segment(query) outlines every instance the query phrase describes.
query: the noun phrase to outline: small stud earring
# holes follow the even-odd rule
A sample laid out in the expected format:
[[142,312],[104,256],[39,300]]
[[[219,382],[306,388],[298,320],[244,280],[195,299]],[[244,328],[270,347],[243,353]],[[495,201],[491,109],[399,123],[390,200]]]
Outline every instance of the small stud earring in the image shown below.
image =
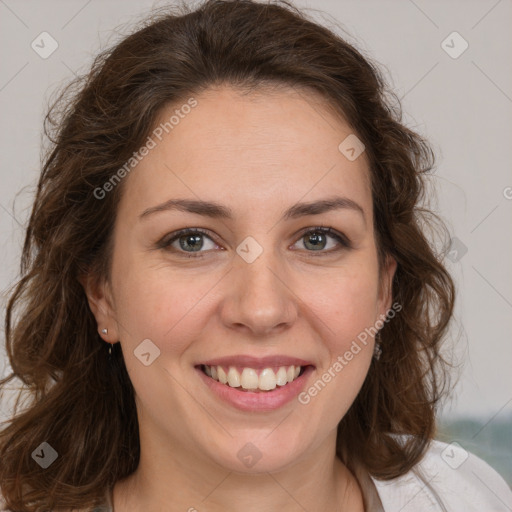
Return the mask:
[[107,334],[108,333],[108,329],[107,328],[103,328],[105,329],[101,329],[103,330],[101,331],[103,334]]

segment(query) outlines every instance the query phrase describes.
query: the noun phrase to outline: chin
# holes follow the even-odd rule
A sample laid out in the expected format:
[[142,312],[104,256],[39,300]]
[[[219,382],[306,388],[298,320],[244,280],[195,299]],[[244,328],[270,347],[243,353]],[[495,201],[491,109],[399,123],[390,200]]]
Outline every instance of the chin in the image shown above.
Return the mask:
[[293,439],[283,431],[280,436],[270,430],[271,433],[253,435],[237,436],[227,440],[227,444],[211,454],[212,459],[227,470],[247,474],[255,474],[281,471],[294,464],[301,456],[304,449],[304,443]]

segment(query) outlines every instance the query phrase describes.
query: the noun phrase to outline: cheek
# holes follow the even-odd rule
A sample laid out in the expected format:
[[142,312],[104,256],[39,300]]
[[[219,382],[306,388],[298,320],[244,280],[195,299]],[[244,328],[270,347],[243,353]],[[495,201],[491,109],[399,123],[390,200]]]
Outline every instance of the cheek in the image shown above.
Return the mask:
[[203,287],[196,281],[192,279],[185,280],[177,275],[170,279],[164,279],[162,273],[151,271],[137,273],[133,272],[128,274],[119,290],[120,299],[117,303],[117,310],[120,323],[126,337],[131,343],[140,338],[154,338],[155,342],[160,346],[164,339],[173,339],[179,342],[184,329],[189,327],[190,320],[194,315],[193,311],[204,294]]
[[[193,345],[194,341],[201,339],[207,329],[207,323],[215,311],[212,301],[216,292],[212,288],[221,276],[211,272],[196,272],[191,269],[172,268],[167,263],[149,264],[142,257],[138,260],[134,257],[129,260],[119,261],[120,265],[116,269],[117,285],[116,290],[116,311],[124,354],[132,354],[143,340],[150,339],[158,348],[160,352],[157,366],[163,366],[173,373],[181,363],[181,359]],[[135,358],[125,358],[127,368],[139,369],[140,365]]]
[[364,271],[353,271],[339,274],[325,282],[323,289],[316,288],[316,293],[309,296],[309,303],[318,317],[317,325],[321,326],[324,356],[321,360],[321,367],[317,368],[313,381],[302,396],[300,403],[304,404],[314,414],[333,429],[348,410],[358,394],[369,371],[373,354],[372,332],[370,328],[374,326],[377,300],[377,272],[367,266]]
[[306,280],[302,296],[307,297],[307,303],[319,317],[325,325],[325,338],[333,349],[341,350],[367,328],[373,326],[376,319],[378,293],[377,270],[369,262],[367,265],[355,265],[341,269],[337,272],[333,272],[321,279],[316,279],[314,283]]

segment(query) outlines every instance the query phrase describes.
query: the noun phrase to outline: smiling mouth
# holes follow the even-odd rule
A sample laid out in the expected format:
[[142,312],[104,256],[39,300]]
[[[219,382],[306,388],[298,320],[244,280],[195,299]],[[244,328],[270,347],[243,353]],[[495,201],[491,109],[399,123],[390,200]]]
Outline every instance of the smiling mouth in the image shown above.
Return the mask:
[[265,392],[269,392],[284,387],[298,378],[303,374],[307,366],[297,366],[293,365],[276,367],[270,367],[262,369],[256,369],[247,367],[241,368],[231,367],[224,367],[220,365],[212,366],[202,364],[197,367],[210,378],[220,383],[240,391],[252,392],[256,393]]

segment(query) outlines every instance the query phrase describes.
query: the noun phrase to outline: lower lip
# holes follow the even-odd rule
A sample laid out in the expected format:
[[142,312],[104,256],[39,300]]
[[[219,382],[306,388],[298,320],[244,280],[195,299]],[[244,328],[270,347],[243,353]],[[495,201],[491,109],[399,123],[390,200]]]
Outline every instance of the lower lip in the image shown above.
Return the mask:
[[196,369],[200,377],[210,390],[224,402],[228,403],[238,409],[245,411],[258,411],[262,412],[275,410],[292,401],[304,388],[309,375],[314,371],[314,366],[307,366],[302,375],[290,383],[282,387],[277,387],[271,391],[261,392],[241,391],[226,384],[223,384],[209,377],[199,368]]

